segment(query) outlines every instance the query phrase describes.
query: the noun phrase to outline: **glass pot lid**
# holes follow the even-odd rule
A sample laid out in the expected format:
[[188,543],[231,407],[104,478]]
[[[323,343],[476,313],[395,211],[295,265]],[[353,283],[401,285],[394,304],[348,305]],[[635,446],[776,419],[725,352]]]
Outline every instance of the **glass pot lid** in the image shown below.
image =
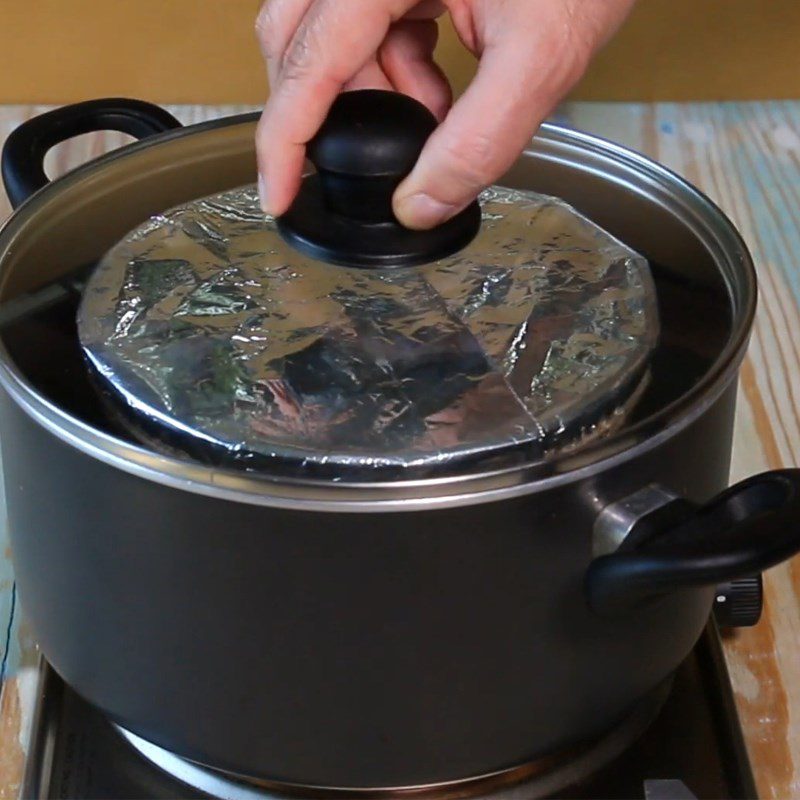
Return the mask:
[[[422,234],[404,230],[391,218],[390,193],[414,162],[435,120],[411,99],[381,91],[343,94],[309,152],[317,167],[289,214],[277,221],[261,213],[254,185],[200,199],[157,215],[134,230],[104,256],[86,286],[78,317],[79,338],[103,396],[135,434],[154,446],[216,463],[354,479],[422,475],[531,460],[565,447],[573,448],[622,424],[647,376],[647,362],[659,336],[655,292],[647,261],[558,199],[494,186],[447,226]],[[415,133],[407,124],[412,106],[421,124]]]

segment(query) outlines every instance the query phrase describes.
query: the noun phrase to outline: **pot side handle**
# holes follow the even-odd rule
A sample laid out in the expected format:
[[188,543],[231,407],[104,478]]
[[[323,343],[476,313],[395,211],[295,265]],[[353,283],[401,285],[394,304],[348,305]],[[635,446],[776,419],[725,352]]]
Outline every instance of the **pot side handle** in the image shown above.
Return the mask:
[[585,590],[589,606],[599,614],[624,613],[658,596],[680,589],[715,586],[753,575],[788,559],[800,551],[800,469],[784,469],[765,473],[736,484],[703,506],[678,498],[636,521],[616,551],[593,559],[585,578]]
[[120,131],[140,139],[181,127],[181,123],[167,111],[155,105],[141,101],[122,98],[111,98],[87,101],[58,108],[24,122],[9,135],[3,148],[1,164],[3,182],[12,206],[16,208],[37,191],[50,182],[44,171],[44,160],[48,151],[55,145],[82,134],[106,130]]

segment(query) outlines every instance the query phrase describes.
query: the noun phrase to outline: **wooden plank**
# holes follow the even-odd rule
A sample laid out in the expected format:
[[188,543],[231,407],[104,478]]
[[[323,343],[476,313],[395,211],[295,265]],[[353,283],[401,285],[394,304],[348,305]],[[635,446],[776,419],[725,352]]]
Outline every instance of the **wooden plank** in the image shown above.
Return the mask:
[[[749,417],[761,446],[756,448],[744,425],[737,427],[735,477],[765,469],[797,464],[800,451],[800,354],[793,331],[799,330],[800,278],[796,257],[800,243],[800,220],[793,212],[797,201],[800,119],[791,103],[760,103],[752,106],[720,105],[670,108],[674,128],[669,137],[681,140],[684,168],[732,217],[753,250],[759,277],[760,303],[742,383],[743,391],[739,419]],[[800,585],[797,560],[770,571],[765,577],[766,611],[761,625],[728,638],[726,652],[733,676],[740,711],[762,797],[786,798],[800,794]]]
[[[794,213],[800,199],[800,102],[748,104],[640,105],[572,104],[558,111],[557,118],[645,151],[698,184],[734,219],[754,252],[759,272],[761,300],[749,356],[743,371],[734,448],[732,475],[734,479],[766,469],[798,464],[800,450],[800,346],[791,333],[800,329],[800,218]],[[800,797],[800,561],[771,570],[766,579],[767,609],[760,626],[726,637],[725,648],[748,746],[762,797]],[[19,782],[32,694],[29,667],[36,652],[16,608],[12,609],[13,583],[3,529],[0,533],[0,632],[10,631],[10,647],[2,644],[7,677],[0,698],[0,799],[15,796]],[[118,134],[96,134],[78,139],[55,150],[48,158],[49,174],[58,174],[124,141]],[[183,107],[172,109],[186,123],[242,111],[242,107]],[[0,108],[0,139],[19,121],[42,109],[27,106]],[[0,215],[7,213],[4,197],[0,196]]]
[[15,800],[20,797],[27,750],[31,732],[37,687],[38,671],[35,663],[20,669],[12,678],[5,680],[0,688],[0,800]]
[[[796,257],[800,249],[800,217],[795,213],[800,199],[800,103],[775,102],[747,104],[659,104],[638,130],[633,126],[628,134],[617,124],[613,136],[644,150],[703,189],[733,218],[753,252],[759,276],[760,302],[747,363],[744,367],[734,447],[733,478],[800,462],[800,347],[795,334],[800,328],[800,271]],[[800,559],[770,571],[765,578],[766,609],[762,622],[754,629],[740,631],[726,639],[725,649],[760,793],[764,797],[800,797]],[[587,127],[610,112],[581,107],[574,115]]]

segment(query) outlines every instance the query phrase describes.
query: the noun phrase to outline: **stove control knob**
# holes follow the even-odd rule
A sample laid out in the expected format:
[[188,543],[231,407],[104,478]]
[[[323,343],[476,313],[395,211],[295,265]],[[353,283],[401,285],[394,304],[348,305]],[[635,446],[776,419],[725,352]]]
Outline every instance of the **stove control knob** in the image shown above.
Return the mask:
[[716,622],[722,628],[750,627],[758,623],[763,609],[763,587],[761,573],[721,584],[717,587],[713,610]]

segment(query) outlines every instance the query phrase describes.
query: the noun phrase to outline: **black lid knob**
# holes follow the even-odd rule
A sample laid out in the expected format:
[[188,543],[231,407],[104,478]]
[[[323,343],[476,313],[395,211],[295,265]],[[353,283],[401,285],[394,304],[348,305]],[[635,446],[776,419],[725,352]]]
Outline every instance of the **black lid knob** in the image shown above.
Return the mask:
[[438,259],[454,253],[470,242],[480,227],[480,210],[476,202],[449,221],[430,231],[412,231],[399,224],[392,211],[392,199],[395,189],[414,166],[425,143],[437,125],[436,119],[424,105],[405,95],[381,90],[360,90],[341,94],[334,103],[318,134],[308,145],[308,156],[316,168],[317,174],[306,177],[294,205],[277,221],[281,234],[296,248],[318,259],[351,266],[408,266]]
[[404,176],[412,169],[426,141],[437,126],[436,117],[423,105],[407,95],[381,90],[360,90],[341,94],[335,101],[318,133],[308,145],[308,156],[319,170],[348,175],[373,176]]
[[408,96],[386,91],[366,90],[341,94],[333,105],[319,132],[309,144],[307,152],[320,177],[323,196],[328,208],[345,216],[367,221],[394,221],[391,203],[393,191],[414,166],[426,141],[437,126],[436,119],[427,108]]
[[761,574],[734,580],[720,585],[716,589],[714,608],[714,616],[718,625],[723,628],[748,627],[756,625],[760,619],[763,608],[763,584]]

